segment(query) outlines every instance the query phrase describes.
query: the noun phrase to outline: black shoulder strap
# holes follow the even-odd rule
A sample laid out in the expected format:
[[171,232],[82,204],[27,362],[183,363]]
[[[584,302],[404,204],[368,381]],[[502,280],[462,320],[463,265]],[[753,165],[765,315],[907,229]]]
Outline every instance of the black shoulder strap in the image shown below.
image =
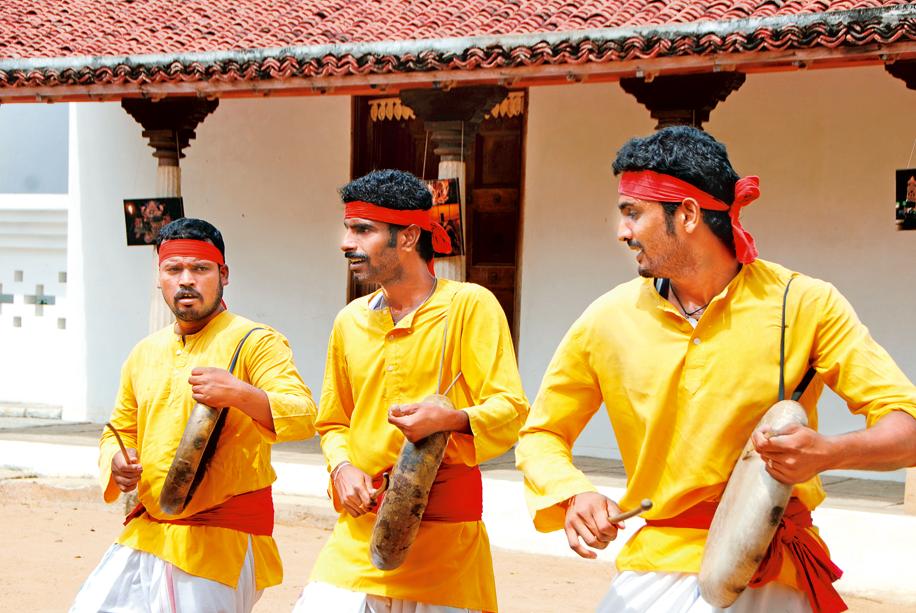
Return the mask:
[[[791,284],[795,277],[793,276],[788,280],[785,290],[783,299],[781,327],[779,376],[778,399],[781,401],[785,399],[785,382],[784,378],[785,362],[785,338],[786,318],[787,298]],[[804,392],[816,373],[814,367],[810,365],[798,387],[792,395],[792,400],[797,401]]]
[[241,350],[244,344],[247,339],[254,331],[259,330],[264,330],[267,328],[259,327],[255,327],[245,334],[239,342],[236,348],[232,357],[229,365],[227,369],[229,372],[234,374],[234,370]]

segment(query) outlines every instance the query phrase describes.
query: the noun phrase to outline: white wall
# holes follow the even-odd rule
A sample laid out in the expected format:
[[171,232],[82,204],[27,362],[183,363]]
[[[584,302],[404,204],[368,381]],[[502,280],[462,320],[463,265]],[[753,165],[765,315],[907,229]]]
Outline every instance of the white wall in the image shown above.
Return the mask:
[[[320,386],[327,339],[334,314],[345,302],[346,268],[338,252],[342,212],[335,190],[349,179],[350,121],[349,97],[224,100],[199,128],[182,164],[182,184],[186,215],[208,219],[224,233],[231,281],[225,296],[232,310],[280,329],[290,339],[301,374],[317,395]],[[83,287],[84,341],[76,350],[76,361],[84,363],[86,388],[78,391],[65,409],[65,417],[102,421],[109,415],[116,392],[120,366],[134,344],[147,334],[150,291],[153,280],[152,248],[125,246],[122,199],[154,195],[156,164],[137,124],[115,103],[88,103],[76,105],[78,203],[74,210],[73,267]]]
[[[69,335],[67,316],[67,236],[68,196],[52,194],[0,194],[0,374],[0,404],[41,404],[61,406],[69,375],[66,350]],[[36,305],[39,288],[47,304]]]
[[[894,170],[905,166],[915,135],[911,129],[916,94],[878,67],[754,75],[713,112],[706,130],[726,144],[737,172],[761,176],[762,198],[743,211],[744,225],[756,236],[762,257],[832,282],[847,296],[876,339],[888,349],[911,379],[916,379],[916,328],[905,323],[916,308],[916,232],[898,232],[894,222]],[[616,182],[609,167],[616,151],[631,136],[650,134],[655,125],[646,110],[616,85],[581,85],[531,89],[529,103],[520,343],[520,364],[526,389],[533,401],[545,367],[565,330],[590,301],[614,285],[636,275],[631,253],[617,243],[613,232],[616,215]],[[839,432],[861,427],[861,420],[850,415],[840,400],[828,393],[821,402],[822,431]],[[606,416],[602,410],[582,435],[577,452],[605,455],[614,452]]]

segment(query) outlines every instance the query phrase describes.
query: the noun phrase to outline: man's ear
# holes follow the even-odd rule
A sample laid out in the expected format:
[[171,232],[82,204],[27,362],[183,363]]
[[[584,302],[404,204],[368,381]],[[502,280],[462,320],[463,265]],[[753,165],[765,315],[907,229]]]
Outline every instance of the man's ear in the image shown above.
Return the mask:
[[228,285],[229,281],[229,270],[228,265],[223,264],[219,266],[220,278],[221,284],[224,286]]
[[695,231],[698,226],[702,223],[702,210],[697,201],[693,198],[684,198],[679,209],[683,216],[684,229],[687,233],[691,233]]
[[417,246],[421,233],[421,229],[416,225],[410,225],[403,229],[398,236],[398,241],[399,247],[409,251],[413,251],[417,250]]

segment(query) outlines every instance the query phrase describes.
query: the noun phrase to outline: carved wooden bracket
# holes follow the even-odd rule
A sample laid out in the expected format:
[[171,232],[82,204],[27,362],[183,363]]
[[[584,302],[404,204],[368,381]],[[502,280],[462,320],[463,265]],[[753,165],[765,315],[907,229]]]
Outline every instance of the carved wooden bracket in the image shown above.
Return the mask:
[[649,110],[652,117],[657,120],[656,130],[673,125],[689,125],[702,129],[702,124],[708,121],[711,111],[744,83],[746,77],[744,73],[736,72],[718,72],[687,75],[660,76],[650,80],[639,78],[625,78],[620,80],[620,86],[628,93],[632,95]]
[[195,136],[195,129],[218,105],[218,99],[209,100],[200,98],[167,98],[157,101],[134,98],[121,100],[122,108],[144,127],[143,136],[149,139],[149,146],[154,149],[153,156],[158,159],[160,166],[178,166],[180,158],[185,157],[183,150],[189,147],[191,141]]
[[908,89],[916,90],[916,60],[907,60],[905,61],[898,61],[885,65],[886,71],[893,76],[904,81]]

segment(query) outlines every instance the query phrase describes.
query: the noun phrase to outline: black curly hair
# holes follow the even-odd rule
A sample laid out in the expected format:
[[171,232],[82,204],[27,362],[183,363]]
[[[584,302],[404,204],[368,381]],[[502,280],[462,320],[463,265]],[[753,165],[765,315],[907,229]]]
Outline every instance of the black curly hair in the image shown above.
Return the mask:
[[[675,177],[693,185],[723,202],[729,204],[733,203],[735,192],[735,184],[739,178],[728,158],[726,147],[704,131],[688,126],[674,126],[662,129],[647,137],[637,137],[629,140],[618,152],[612,168],[616,177],[620,172],[649,170]],[[735,253],[733,233],[728,211],[701,210],[704,222],[723,244]],[[663,202],[668,230],[673,231],[673,213],[681,203],[673,202]]]
[[[425,182],[408,172],[390,169],[374,171],[353,181],[338,189],[343,202],[362,201],[383,207],[398,210],[429,210],[432,206],[432,195]],[[426,262],[433,258],[432,233],[425,230],[421,232],[417,248],[420,255]],[[389,224],[390,244],[394,246],[397,234],[404,226]]]

